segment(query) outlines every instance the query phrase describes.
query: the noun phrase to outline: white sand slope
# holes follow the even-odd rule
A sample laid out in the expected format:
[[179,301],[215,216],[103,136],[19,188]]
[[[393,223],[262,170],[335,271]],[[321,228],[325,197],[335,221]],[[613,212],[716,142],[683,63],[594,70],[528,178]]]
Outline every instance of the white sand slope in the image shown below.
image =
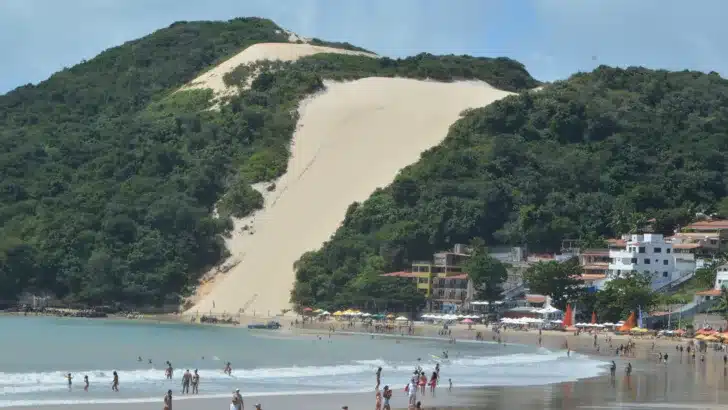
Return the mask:
[[[391,182],[400,169],[418,160],[422,152],[440,143],[464,109],[483,106],[511,94],[494,88],[482,82],[442,83],[392,78],[368,78],[346,83],[327,83],[327,90],[301,104],[298,131],[294,134],[288,171],[277,183],[277,188],[267,199],[265,208],[244,222],[238,221],[235,234],[228,242],[234,266],[201,295],[196,305],[187,313],[235,313],[246,307],[245,315],[272,316],[289,307],[289,298],[295,277],[293,263],[305,252],[319,248],[335,231],[343,219],[346,209],[352,202],[365,200],[376,188],[385,186]],[[243,223],[252,224],[253,228],[242,233],[239,229]]]
[[[182,89],[201,89],[208,88],[213,90],[217,96],[228,95],[238,90],[227,88],[223,81],[223,76],[243,64],[252,64],[263,60],[280,61],[294,61],[304,57],[322,53],[332,53],[367,56],[375,58],[379,56],[370,53],[306,44],[272,43],[259,43],[246,48],[241,52],[212,69],[197,77]],[[299,39],[295,34],[287,32],[291,41]]]

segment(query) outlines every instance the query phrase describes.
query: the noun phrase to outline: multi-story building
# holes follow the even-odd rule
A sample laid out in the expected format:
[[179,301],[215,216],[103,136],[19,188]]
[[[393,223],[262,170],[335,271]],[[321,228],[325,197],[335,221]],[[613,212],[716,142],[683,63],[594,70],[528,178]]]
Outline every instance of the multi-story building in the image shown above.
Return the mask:
[[695,261],[684,260],[681,255],[673,252],[673,244],[665,239],[662,234],[641,234],[623,235],[621,239],[609,241],[610,245],[609,254],[610,261],[608,267],[607,277],[601,285],[612,279],[637,272],[645,274],[650,278],[653,289],[658,289],[676,281],[687,275],[692,275],[695,270]]
[[474,293],[473,283],[464,271],[462,266],[469,256],[469,251],[465,246],[457,244],[451,252],[438,252],[433,255],[433,261],[416,261],[412,263],[411,271],[387,273],[382,276],[411,278],[417,281],[417,289],[423,293],[428,300],[428,311],[455,311],[463,304],[472,300]]
[[716,278],[714,284],[714,288],[702,291],[696,293],[695,302],[697,303],[701,303],[716,299],[720,297],[722,292],[722,288],[728,288],[728,264],[723,264],[716,269]]

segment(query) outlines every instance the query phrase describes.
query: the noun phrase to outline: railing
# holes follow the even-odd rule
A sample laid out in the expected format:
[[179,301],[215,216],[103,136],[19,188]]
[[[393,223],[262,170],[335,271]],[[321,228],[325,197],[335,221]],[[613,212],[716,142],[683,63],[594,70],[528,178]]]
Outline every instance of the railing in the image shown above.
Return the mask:
[[673,288],[674,287],[679,285],[694,277],[694,272],[685,275],[677,279],[659,287],[655,289],[655,292],[660,292],[667,291]]

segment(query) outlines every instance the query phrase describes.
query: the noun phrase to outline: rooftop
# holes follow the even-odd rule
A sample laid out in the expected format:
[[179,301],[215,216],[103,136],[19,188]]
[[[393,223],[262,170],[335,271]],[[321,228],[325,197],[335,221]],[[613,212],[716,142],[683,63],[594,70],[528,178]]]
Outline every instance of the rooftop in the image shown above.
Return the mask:
[[696,295],[703,296],[720,296],[721,294],[721,290],[719,289],[708,289],[710,290],[699,291],[701,292],[696,292]]
[[606,274],[582,274],[581,277],[581,279],[586,281],[593,280],[599,280],[604,279],[606,278]]
[[702,247],[702,245],[698,243],[677,243],[673,244],[673,249],[694,249]]
[[618,239],[614,238],[616,239],[608,239],[607,241],[610,246],[619,247],[626,247],[626,241],[622,239]]
[[708,221],[702,221],[696,222],[685,227],[685,229],[704,230],[711,230],[728,229],[728,220],[710,220]]
[[417,272],[397,271],[399,272],[395,272],[387,273],[380,276],[391,277],[398,277],[413,278],[425,276],[430,274],[427,272]]
[[588,256],[608,256],[609,254],[609,250],[607,249],[586,249],[588,250],[581,251],[581,255]]
[[546,301],[546,297],[542,295],[531,294],[525,296],[526,301],[530,303],[543,303]]

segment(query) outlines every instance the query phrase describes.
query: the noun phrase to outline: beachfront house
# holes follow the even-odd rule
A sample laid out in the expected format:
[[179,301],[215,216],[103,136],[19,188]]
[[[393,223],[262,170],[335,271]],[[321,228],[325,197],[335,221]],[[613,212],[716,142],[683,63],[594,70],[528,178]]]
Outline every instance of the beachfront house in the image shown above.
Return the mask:
[[612,279],[626,276],[633,273],[643,273],[651,279],[652,290],[659,290],[676,283],[682,282],[693,275],[695,271],[695,259],[684,258],[681,253],[675,254],[673,243],[665,239],[662,234],[646,233],[640,234],[623,235],[620,239],[609,240],[609,260],[607,275],[605,279],[597,284],[599,288]]

